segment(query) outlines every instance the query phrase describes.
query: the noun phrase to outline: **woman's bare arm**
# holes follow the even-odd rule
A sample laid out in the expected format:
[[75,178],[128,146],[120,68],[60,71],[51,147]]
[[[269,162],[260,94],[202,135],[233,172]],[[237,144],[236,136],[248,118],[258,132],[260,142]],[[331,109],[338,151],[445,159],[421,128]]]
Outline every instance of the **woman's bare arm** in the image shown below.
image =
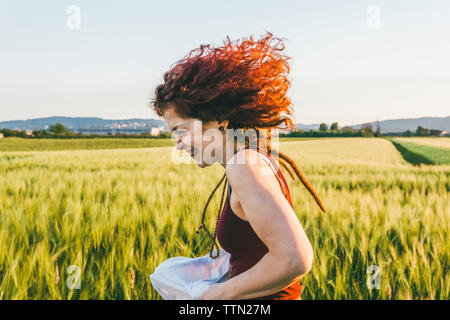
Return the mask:
[[[278,181],[274,175],[261,174],[270,170],[267,163],[260,160],[255,151],[246,149],[238,152],[227,165],[226,170],[228,179],[235,193],[250,224],[258,236],[265,244],[269,251],[258,263],[248,270],[229,280],[221,285],[227,299],[249,299],[269,295],[286,287],[298,280],[311,269],[313,258],[313,251],[310,243],[294,211],[282,193]],[[235,163],[234,157],[245,157],[245,163]]]

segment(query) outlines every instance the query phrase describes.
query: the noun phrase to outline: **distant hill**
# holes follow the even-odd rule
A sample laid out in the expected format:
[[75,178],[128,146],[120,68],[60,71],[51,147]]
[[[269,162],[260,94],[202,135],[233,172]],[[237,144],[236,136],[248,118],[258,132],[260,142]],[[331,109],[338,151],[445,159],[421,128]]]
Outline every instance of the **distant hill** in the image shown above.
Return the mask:
[[[312,124],[308,125],[299,123],[300,124],[295,124],[294,128],[298,130],[302,130],[306,131],[313,130],[318,130],[320,125],[321,124]],[[332,124],[328,124],[329,126]]]
[[149,129],[153,127],[163,127],[168,130],[166,122],[164,120],[152,119],[136,119],[110,120],[93,117],[49,117],[47,118],[40,118],[25,120],[8,121],[0,122],[0,128],[24,130],[40,130],[48,128],[48,126],[60,123],[70,129],[75,131],[92,129],[101,130],[109,130],[113,129],[122,130],[142,130]]
[[[419,125],[428,129],[444,130],[450,133],[450,116],[446,117],[431,117],[413,118],[399,119],[387,120],[379,121],[380,131],[382,133],[388,133],[403,132],[407,130],[415,131]],[[303,130],[307,131],[311,129],[315,130],[319,129],[320,124],[313,124],[307,125],[299,123],[295,125],[295,129]],[[371,122],[354,125],[350,126],[354,129],[359,129],[366,125],[372,125],[373,130],[375,131],[377,126],[376,120],[375,122]],[[339,129],[343,126],[339,124]],[[330,126],[331,122],[326,124]]]
[[[48,126],[53,125],[59,122],[71,130],[76,131],[80,131],[92,129],[97,130],[150,130],[151,127],[157,128],[162,127],[168,132],[166,121],[157,119],[141,119],[137,118],[118,120],[110,120],[93,117],[49,117],[47,118],[40,118],[25,120],[8,121],[0,122],[0,128],[24,130],[40,130],[48,128]],[[384,120],[379,122],[381,133],[392,132],[390,133],[401,132],[408,130],[415,131],[419,125],[425,128],[432,129],[450,131],[450,116],[446,117],[429,117],[402,119]],[[302,124],[300,123],[295,125],[295,129],[306,130],[318,130],[321,124]],[[359,129],[365,125],[371,124],[374,131],[376,130],[377,122],[370,122],[350,126],[354,129]],[[339,123],[339,128],[344,127]],[[330,126],[331,122],[326,124]]]
[[[399,119],[379,121],[380,129],[381,133],[392,132],[402,132],[408,130],[415,131],[419,125],[420,126],[429,129],[444,130],[450,133],[450,116],[446,117],[425,117],[419,118]],[[374,130],[376,129],[376,122],[371,122],[352,126],[352,128],[356,129],[360,129],[363,125],[371,124]]]

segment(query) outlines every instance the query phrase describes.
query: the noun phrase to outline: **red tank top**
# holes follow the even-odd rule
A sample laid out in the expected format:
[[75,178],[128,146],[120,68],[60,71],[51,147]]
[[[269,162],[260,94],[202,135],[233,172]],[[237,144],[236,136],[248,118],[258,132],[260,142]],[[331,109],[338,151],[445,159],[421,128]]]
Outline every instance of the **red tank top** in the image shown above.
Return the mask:
[[[242,219],[233,212],[230,205],[231,186],[229,184],[228,189],[228,195],[218,222],[216,231],[217,239],[221,247],[230,254],[230,265],[231,269],[230,278],[234,277],[244,272],[254,266],[269,250],[266,246],[260,239],[254,231],[249,222]],[[253,298],[248,300],[292,300],[297,299],[301,294],[302,288],[300,280],[289,286],[268,296]],[[277,172],[278,176],[276,175],[282,189],[283,193],[293,209],[293,207],[287,183],[276,163],[267,152],[260,150],[263,154],[267,155]]]

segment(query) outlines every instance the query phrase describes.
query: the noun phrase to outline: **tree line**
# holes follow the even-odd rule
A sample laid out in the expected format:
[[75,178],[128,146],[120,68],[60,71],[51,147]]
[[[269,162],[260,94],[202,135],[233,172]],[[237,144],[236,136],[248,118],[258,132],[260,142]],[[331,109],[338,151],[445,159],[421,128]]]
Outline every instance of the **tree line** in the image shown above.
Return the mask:
[[409,129],[403,132],[387,133],[381,133],[379,125],[375,131],[371,124],[364,125],[359,129],[354,129],[349,126],[345,126],[341,128],[338,127],[338,122],[333,122],[330,127],[325,123],[321,123],[318,130],[295,130],[286,134],[280,134],[280,136],[289,137],[370,137],[393,136],[403,136],[407,137],[418,136],[439,136],[443,131],[441,130],[429,129],[418,126],[415,132],[409,130]]
[[70,131],[67,127],[60,123],[56,123],[55,125],[50,125],[48,129],[44,130],[35,130],[31,132],[24,130],[20,130],[0,129],[0,133],[2,133],[4,137],[36,138],[55,138],[59,139],[82,138],[148,138],[169,138],[171,137],[170,133],[164,132],[161,133],[157,136],[151,136],[150,132],[146,132],[137,134],[127,134],[119,133],[111,134],[109,133],[105,135],[93,134],[86,135],[81,133],[77,133]]
[[[280,133],[280,136],[287,137],[369,137],[392,136],[403,136],[407,137],[418,136],[439,136],[442,130],[428,129],[419,125],[415,131],[407,130],[400,133],[387,133],[381,134],[379,125],[374,132],[371,124],[363,126],[359,129],[354,129],[349,126],[345,126],[341,128],[338,127],[338,122],[333,122],[330,127],[325,123],[321,123],[318,130],[295,130],[289,133]],[[61,123],[58,123],[50,126],[47,130],[35,130],[30,133],[24,130],[20,130],[0,129],[0,133],[5,137],[36,138],[59,138],[63,139],[72,138],[106,138],[110,137],[129,138],[171,138],[170,132],[162,132],[156,136],[151,136],[150,132],[135,134],[127,134],[119,133],[103,135],[87,135],[80,133],[75,133],[71,131]]]

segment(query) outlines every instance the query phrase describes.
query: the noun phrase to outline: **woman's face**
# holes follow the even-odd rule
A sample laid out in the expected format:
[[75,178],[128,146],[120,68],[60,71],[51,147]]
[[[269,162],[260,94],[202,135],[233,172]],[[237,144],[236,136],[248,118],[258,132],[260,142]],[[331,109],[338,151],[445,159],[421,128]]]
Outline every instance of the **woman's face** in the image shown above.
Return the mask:
[[[213,164],[216,153],[216,146],[219,150],[220,155],[223,149],[223,139],[224,135],[218,130],[219,124],[216,120],[202,124],[201,120],[194,118],[181,118],[176,112],[176,107],[170,103],[163,116],[169,128],[172,133],[172,137],[175,141],[177,151],[178,150],[183,150],[193,157],[198,166],[202,168]],[[205,134],[208,129],[209,131]]]

